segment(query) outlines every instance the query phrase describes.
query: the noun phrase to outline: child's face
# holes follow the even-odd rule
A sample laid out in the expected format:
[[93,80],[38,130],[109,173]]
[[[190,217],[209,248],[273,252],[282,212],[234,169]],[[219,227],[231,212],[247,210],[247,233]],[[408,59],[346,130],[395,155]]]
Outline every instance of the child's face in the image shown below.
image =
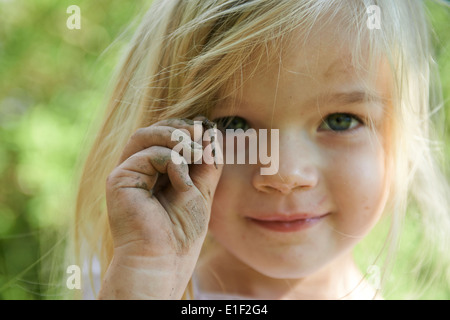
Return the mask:
[[241,117],[240,124],[256,129],[279,129],[279,169],[276,175],[260,175],[260,164],[226,164],[214,197],[210,227],[210,231],[219,244],[242,262],[265,275],[277,278],[297,278],[311,274],[344,253],[348,254],[350,250],[377,222],[385,206],[387,195],[386,178],[387,114],[390,88],[387,69],[381,65],[376,77],[364,75],[365,84],[371,88],[371,102],[363,102],[363,95],[367,90],[351,66],[349,50],[338,37],[330,32],[309,41],[307,48],[293,48],[282,55],[282,60],[263,65],[254,76],[245,78],[241,98],[237,103],[237,112],[231,115],[225,104],[217,107],[213,112],[212,119],[233,116]]

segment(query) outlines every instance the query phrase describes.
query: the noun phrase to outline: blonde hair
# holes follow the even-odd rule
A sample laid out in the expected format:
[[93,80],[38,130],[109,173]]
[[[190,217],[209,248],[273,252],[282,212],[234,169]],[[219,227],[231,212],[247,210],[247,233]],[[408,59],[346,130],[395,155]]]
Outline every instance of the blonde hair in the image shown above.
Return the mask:
[[[211,109],[222,97],[223,92],[238,91],[242,82],[241,75],[245,66],[266,59],[278,58],[280,50],[294,31],[301,31],[306,37],[311,29],[317,26],[318,18],[324,18],[327,23],[339,22],[338,28],[353,41],[353,65],[361,69],[364,61],[376,61],[376,57],[385,56],[390,63],[394,81],[394,112],[392,122],[392,144],[389,151],[392,156],[392,182],[389,207],[392,219],[389,243],[390,253],[395,249],[402,222],[412,203],[423,219],[423,230],[427,240],[432,240],[443,256],[449,253],[449,193],[447,181],[439,169],[435,154],[439,145],[433,139],[432,115],[441,105],[440,96],[430,91],[433,65],[428,27],[422,2],[407,0],[362,0],[358,1],[314,0],[288,1],[284,0],[155,0],[143,18],[117,71],[115,84],[104,116],[104,120],[87,156],[80,180],[75,213],[75,248],[79,266],[95,257],[99,260],[103,276],[112,258],[113,249],[104,197],[105,179],[116,165],[127,140],[138,128],[148,126],[162,119],[177,117],[187,118],[200,114],[208,115]],[[382,14],[381,29],[369,30],[366,23],[368,18],[366,8],[377,4]],[[368,45],[369,57],[362,51]]]

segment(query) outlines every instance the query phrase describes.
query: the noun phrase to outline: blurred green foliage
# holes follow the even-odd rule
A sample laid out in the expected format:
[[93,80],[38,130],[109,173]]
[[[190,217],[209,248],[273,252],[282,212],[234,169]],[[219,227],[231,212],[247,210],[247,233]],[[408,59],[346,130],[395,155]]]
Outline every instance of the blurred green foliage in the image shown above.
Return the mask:
[[[52,282],[48,276],[47,261],[55,248],[64,246],[63,226],[67,224],[76,187],[75,169],[90,124],[96,115],[99,107],[104,104],[106,91],[113,71],[126,39],[120,38],[114,42],[136,16],[149,6],[149,1],[141,0],[126,1],[112,0],[41,0],[37,1],[21,0],[0,0],[0,216],[0,299],[59,299],[57,288],[65,286],[65,282]],[[430,11],[436,32],[435,43],[445,97],[450,99],[450,11],[430,3]],[[65,10],[74,3],[81,8],[81,29],[69,30],[66,24],[69,15]],[[448,286],[432,291],[431,298],[450,298],[450,291]],[[407,248],[402,254],[402,261],[407,261],[411,250]],[[450,105],[448,101],[445,106],[448,124],[450,120]],[[406,233],[407,239],[414,239],[414,227]],[[408,290],[407,282],[400,291],[399,296]],[[450,126],[446,125],[447,137],[450,137]]]
[[[54,246],[63,247],[64,231],[72,208],[76,182],[75,168],[90,123],[99,107],[104,104],[108,83],[124,43],[121,39],[111,45],[137,15],[149,5],[149,1],[139,0],[128,1],[110,0],[82,1],[41,0],[37,1],[19,0],[0,0],[0,218],[0,299],[59,299],[48,292],[58,292],[52,289],[66,283],[49,283],[47,266]],[[66,23],[71,14],[66,12],[67,8],[75,3],[81,10],[81,29],[69,30]]]

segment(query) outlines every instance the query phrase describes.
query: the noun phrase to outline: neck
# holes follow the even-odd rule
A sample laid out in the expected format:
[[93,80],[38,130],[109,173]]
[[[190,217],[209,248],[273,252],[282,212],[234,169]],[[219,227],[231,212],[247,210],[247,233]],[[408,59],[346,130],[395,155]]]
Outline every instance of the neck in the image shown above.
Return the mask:
[[297,279],[277,279],[269,277],[256,271],[236,258],[220,245],[210,250],[214,252],[203,258],[197,269],[196,276],[200,290],[207,292],[240,295],[246,297],[258,299],[332,299],[373,299],[376,293],[367,283],[355,264],[351,253],[344,254],[313,274]]

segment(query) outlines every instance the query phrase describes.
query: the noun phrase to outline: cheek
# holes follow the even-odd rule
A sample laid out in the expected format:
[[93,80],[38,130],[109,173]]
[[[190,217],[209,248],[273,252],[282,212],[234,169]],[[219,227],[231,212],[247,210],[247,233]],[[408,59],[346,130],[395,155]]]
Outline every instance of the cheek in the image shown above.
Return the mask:
[[214,233],[216,229],[222,230],[227,224],[227,222],[235,218],[235,216],[229,208],[234,208],[238,210],[240,205],[239,202],[246,190],[249,190],[248,179],[245,181],[245,172],[242,172],[243,167],[247,167],[244,165],[224,165],[223,172],[217,186],[212,204],[210,224],[210,231]]
[[335,225],[336,229],[343,234],[350,235],[354,237],[361,237],[368,233],[378,220],[384,208],[386,201],[385,166],[382,148],[374,148],[363,148],[334,163],[332,173],[330,173],[331,179],[329,183],[336,206]]

